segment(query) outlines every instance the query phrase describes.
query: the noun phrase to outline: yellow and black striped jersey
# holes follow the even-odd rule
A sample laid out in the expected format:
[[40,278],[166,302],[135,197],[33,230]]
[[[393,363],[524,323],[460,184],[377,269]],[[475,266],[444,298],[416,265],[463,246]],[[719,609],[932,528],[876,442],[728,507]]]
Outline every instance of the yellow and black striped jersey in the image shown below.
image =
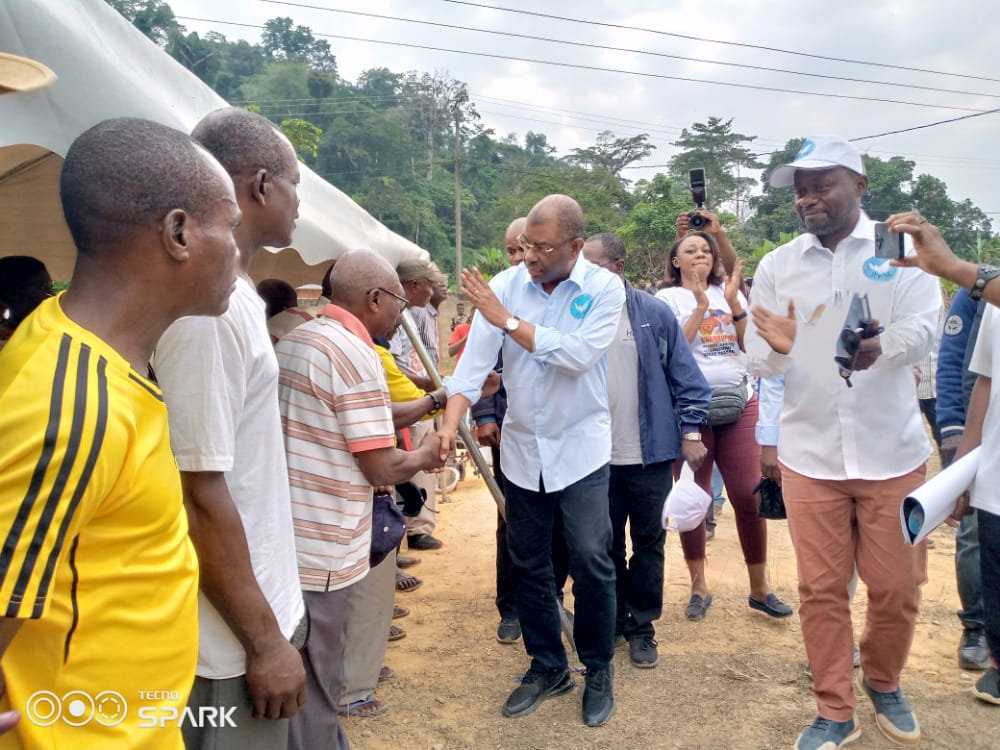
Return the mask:
[[20,628],[0,661],[7,688],[0,709],[20,709],[22,718],[14,732],[0,737],[0,748],[182,747],[176,720],[147,728],[142,717],[182,711],[194,677],[197,652],[197,561],[188,535],[178,470],[170,449],[166,409],[158,386],[135,372],[115,350],[63,314],[59,297],[46,300],[17,330],[0,355],[0,616],[21,620]]

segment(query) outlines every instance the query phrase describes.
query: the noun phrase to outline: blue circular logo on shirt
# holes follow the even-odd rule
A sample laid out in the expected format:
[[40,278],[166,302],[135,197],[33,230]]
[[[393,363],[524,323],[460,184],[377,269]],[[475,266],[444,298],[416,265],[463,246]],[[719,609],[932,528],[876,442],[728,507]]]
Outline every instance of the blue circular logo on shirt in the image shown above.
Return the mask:
[[572,300],[570,306],[570,313],[574,318],[583,319],[590,310],[593,304],[593,297],[588,294],[581,294]]
[[873,256],[865,260],[863,266],[863,272],[866,277],[874,281],[885,282],[894,278],[898,273],[898,268],[890,265],[888,259],[880,258]]
[[815,143],[810,140],[805,140],[798,153],[795,160],[797,161],[802,159],[812,153],[815,148]]

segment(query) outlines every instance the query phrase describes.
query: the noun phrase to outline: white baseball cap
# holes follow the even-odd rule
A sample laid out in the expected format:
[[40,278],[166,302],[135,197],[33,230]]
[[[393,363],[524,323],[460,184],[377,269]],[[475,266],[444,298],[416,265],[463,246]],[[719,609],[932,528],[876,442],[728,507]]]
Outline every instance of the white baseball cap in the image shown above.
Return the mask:
[[823,135],[808,137],[803,143],[794,161],[778,167],[771,173],[769,182],[772,187],[778,188],[791,186],[794,182],[794,174],[798,169],[812,170],[829,169],[840,165],[859,174],[865,174],[863,162],[859,153],[851,143],[837,136]]

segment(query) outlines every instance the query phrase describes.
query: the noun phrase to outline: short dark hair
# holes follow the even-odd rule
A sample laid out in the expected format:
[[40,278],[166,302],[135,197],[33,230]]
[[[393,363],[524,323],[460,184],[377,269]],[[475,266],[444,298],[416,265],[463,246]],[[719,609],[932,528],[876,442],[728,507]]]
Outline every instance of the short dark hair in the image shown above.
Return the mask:
[[295,158],[288,141],[271,121],[257,113],[233,106],[215,111],[205,116],[192,131],[192,137],[207,149],[232,176],[254,173],[261,168],[275,175],[284,175],[289,171]]
[[725,282],[726,272],[721,266],[720,256],[717,243],[713,236],[703,231],[691,231],[674,242],[669,251],[666,263],[666,276],[673,286],[682,286],[682,280],[679,268],[675,267],[672,262],[675,257],[681,244],[690,237],[694,236],[702,238],[707,242],[713,257],[712,270],[707,280],[707,284],[719,285]]
[[47,268],[43,262],[31,256],[7,256],[0,259],[0,304],[10,308],[20,294],[23,287],[44,273],[47,274]]
[[259,295],[266,302],[266,317],[270,318],[286,309],[297,305],[297,294],[294,288],[286,281],[273,278],[260,281],[256,288]]
[[621,240],[616,234],[609,232],[603,232],[591,236],[586,239],[586,243],[596,242],[600,242],[605,256],[608,261],[616,261],[620,260],[624,262],[626,257],[626,251],[624,245]]
[[71,145],[64,161],[60,178],[60,194],[64,216],[79,253],[91,254],[99,247],[120,244],[142,228],[161,219],[173,209],[183,209],[194,216],[203,217],[218,195],[221,176],[213,170],[208,154],[188,135],[159,123],[136,118],[117,118],[103,121],[84,132]]

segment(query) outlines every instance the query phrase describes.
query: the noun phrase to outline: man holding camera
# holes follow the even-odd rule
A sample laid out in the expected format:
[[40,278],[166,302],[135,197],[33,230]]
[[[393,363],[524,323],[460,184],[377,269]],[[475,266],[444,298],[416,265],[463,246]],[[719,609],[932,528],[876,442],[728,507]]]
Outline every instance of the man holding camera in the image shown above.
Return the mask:
[[[795,208],[807,232],[764,257],[756,272],[751,324],[744,337],[752,368],[765,378],[784,374],[785,388],[778,449],[789,527],[797,558],[802,632],[813,675],[819,717],[797,738],[796,750],[836,749],[860,736],[852,687],[853,639],[848,586],[855,564],[868,589],[867,617],[860,643],[862,669],[861,688],[874,704],[878,729],[895,742],[914,745],[921,738],[918,722],[900,688],[899,679],[910,648],[920,600],[919,586],[926,580],[926,547],[909,547],[899,529],[898,501],[922,483],[930,449],[913,389],[912,366],[925,356],[932,343],[941,302],[936,280],[875,257],[875,224],[860,209],[867,183],[861,157],[851,144],[834,136],[807,138],[794,162],[776,168],[769,179],[773,187],[795,186]],[[834,366],[835,340],[829,340],[830,370],[818,373],[802,352],[815,346],[815,336],[828,325],[812,324],[861,293],[870,301],[873,335],[860,341],[849,389]]]

